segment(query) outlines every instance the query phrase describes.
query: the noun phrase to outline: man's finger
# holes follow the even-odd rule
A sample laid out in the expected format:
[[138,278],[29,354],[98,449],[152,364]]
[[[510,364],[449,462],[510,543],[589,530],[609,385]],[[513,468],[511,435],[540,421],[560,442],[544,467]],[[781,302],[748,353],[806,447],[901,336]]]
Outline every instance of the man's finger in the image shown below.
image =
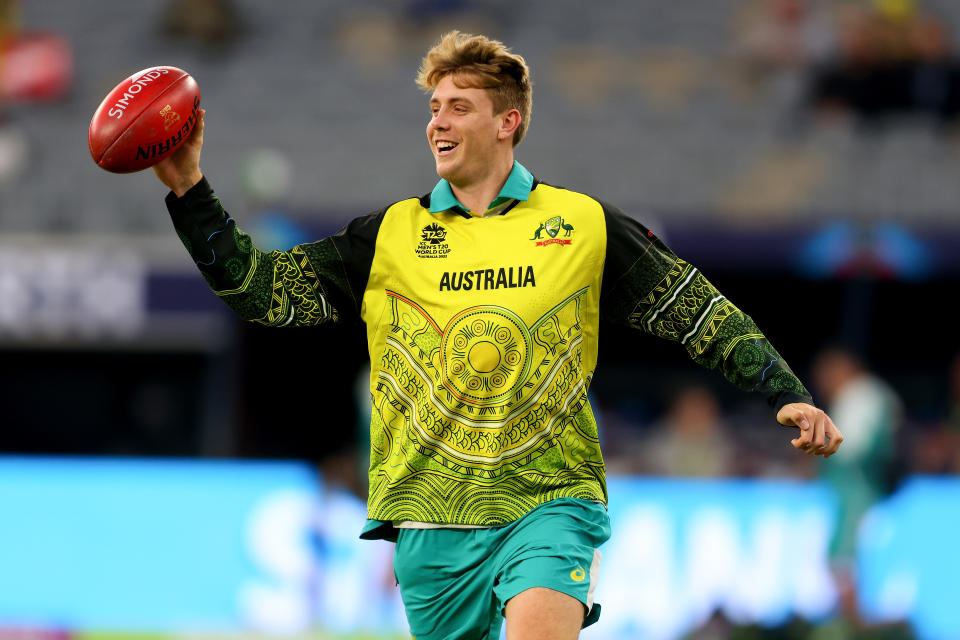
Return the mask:
[[794,419],[795,424],[801,429],[800,434],[797,440],[799,440],[799,446],[794,445],[807,452],[815,434],[815,429],[806,415],[801,411],[797,411],[798,415]]
[[809,423],[802,407],[796,404],[785,405],[776,416],[779,423],[785,426],[797,426],[803,429],[809,429]]
[[812,436],[806,452],[813,454],[818,455],[825,444],[825,415],[821,411],[814,419],[812,431]]
[[826,447],[824,447],[822,454],[824,458],[828,458],[836,452],[844,439],[842,434],[829,417],[828,415],[826,418],[826,433],[828,440]]

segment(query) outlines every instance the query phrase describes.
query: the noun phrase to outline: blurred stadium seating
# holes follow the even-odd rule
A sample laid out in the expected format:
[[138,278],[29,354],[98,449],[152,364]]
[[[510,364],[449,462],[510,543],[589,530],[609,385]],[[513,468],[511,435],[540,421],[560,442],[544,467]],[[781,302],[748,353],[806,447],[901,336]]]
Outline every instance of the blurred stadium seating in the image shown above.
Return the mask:
[[[172,230],[162,202],[164,190],[149,171],[124,177],[103,172],[89,159],[85,136],[92,112],[109,89],[134,71],[160,64],[185,68],[199,81],[207,114],[203,167],[222,199],[262,247],[279,248],[333,232],[352,217],[431,188],[436,178],[424,139],[426,101],[412,81],[425,48],[450,27],[502,39],[531,63],[534,83],[533,125],[517,156],[543,180],[601,196],[657,230],[677,252],[702,267],[725,294],[750,313],[806,381],[818,353],[835,342],[854,350],[903,400],[903,418],[882,483],[888,493],[913,474],[960,474],[960,361],[946,303],[960,279],[960,123],[910,111],[867,122],[852,110],[825,109],[811,95],[815,75],[834,60],[851,12],[876,12],[896,25],[917,15],[932,16],[960,42],[960,4],[954,0],[614,0],[590,5],[572,0],[356,0],[206,0],[153,2],[0,0],[0,358],[0,395],[7,406],[0,420],[0,453],[308,459],[331,479],[363,493],[363,394],[354,390],[366,373],[360,330],[338,327],[324,335],[240,326],[209,292]],[[600,368],[591,390],[613,472],[669,475],[672,471],[623,454],[655,450],[655,439],[670,435],[670,399],[695,386],[722,413],[708,431],[734,442],[716,474],[760,478],[814,478],[823,472],[792,452],[765,410],[710,372],[696,371],[679,348],[608,327],[603,335]],[[325,432],[315,428],[316,415],[257,393],[287,352],[339,364],[289,388],[293,396],[327,388],[332,397],[360,399],[324,407]],[[46,93],[4,94],[14,41],[31,34],[45,34],[66,45]],[[796,28],[808,50],[786,59],[758,54],[766,29]],[[891,593],[864,586],[877,612],[904,587],[885,556],[872,546]],[[797,23],[765,25],[772,12],[807,7]],[[907,508],[895,499],[876,512],[885,515]]]
[[[243,188],[240,161],[258,149],[275,149],[287,157],[295,174],[282,203],[311,215],[341,219],[430,186],[433,175],[422,148],[423,100],[411,81],[423,48],[445,26],[478,27],[506,41],[529,58],[535,74],[535,125],[519,156],[544,179],[597,193],[639,214],[652,210],[693,219],[717,213],[810,220],[837,215],[859,220],[893,219],[915,224],[941,220],[960,196],[957,137],[936,132],[929,123],[909,121],[864,135],[848,124],[808,127],[796,135],[784,136],[785,105],[777,97],[777,82],[745,84],[739,76],[733,17],[746,4],[738,0],[691,0],[666,9],[655,2],[612,2],[599,11],[584,12],[579,2],[562,1],[549,3],[461,2],[457,11],[424,15],[404,12],[405,3],[285,2],[282,10],[251,0],[235,2],[239,33],[223,43],[169,35],[163,30],[163,4],[28,2],[21,7],[23,29],[46,29],[65,36],[75,52],[75,76],[69,98],[56,104],[6,106],[7,126],[23,130],[29,144],[29,160],[19,180],[3,185],[2,225],[6,232],[75,233],[96,232],[167,233],[167,221],[154,207],[158,190],[149,175],[118,177],[97,172],[86,156],[83,134],[98,101],[118,80],[139,69],[159,63],[182,66],[199,78],[210,120],[204,164],[225,200],[240,208],[253,194]],[[925,2],[956,25],[960,20],[955,2]]]

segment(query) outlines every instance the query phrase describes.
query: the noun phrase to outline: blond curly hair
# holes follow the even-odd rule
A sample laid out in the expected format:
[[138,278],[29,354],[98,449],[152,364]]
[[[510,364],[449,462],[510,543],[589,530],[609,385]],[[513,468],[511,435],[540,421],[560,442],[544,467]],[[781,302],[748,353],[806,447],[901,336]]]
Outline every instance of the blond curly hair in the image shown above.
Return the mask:
[[432,92],[444,77],[451,75],[456,87],[487,89],[492,100],[495,113],[502,113],[510,109],[517,109],[521,116],[521,121],[513,136],[513,146],[518,145],[528,129],[532,107],[532,86],[528,67],[523,57],[512,53],[502,42],[479,35],[472,35],[455,30],[447,33],[430,49],[423,59],[416,79],[417,85],[426,92]]

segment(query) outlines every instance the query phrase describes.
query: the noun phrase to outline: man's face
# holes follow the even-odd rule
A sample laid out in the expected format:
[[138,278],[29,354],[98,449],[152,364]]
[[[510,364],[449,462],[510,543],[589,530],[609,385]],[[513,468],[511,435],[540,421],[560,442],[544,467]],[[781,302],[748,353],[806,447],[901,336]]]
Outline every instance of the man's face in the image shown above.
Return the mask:
[[501,118],[495,115],[492,100],[486,90],[477,88],[460,88],[454,84],[452,76],[448,75],[440,80],[430,99],[431,118],[427,126],[426,131],[439,176],[458,186],[467,186],[484,178],[491,169],[496,155],[497,144],[501,142],[499,137]]

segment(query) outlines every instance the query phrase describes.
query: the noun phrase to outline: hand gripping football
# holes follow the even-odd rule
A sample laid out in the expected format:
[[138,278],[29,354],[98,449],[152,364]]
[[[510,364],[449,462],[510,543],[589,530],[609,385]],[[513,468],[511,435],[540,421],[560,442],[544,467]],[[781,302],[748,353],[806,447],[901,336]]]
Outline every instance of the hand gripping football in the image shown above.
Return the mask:
[[102,168],[113,173],[129,173],[139,171],[154,165],[175,151],[182,142],[188,138],[197,122],[201,96],[197,83],[188,73],[176,67],[158,66],[142,70],[123,81],[107,95],[93,115],[88,132],[88,145],[92,158]]

